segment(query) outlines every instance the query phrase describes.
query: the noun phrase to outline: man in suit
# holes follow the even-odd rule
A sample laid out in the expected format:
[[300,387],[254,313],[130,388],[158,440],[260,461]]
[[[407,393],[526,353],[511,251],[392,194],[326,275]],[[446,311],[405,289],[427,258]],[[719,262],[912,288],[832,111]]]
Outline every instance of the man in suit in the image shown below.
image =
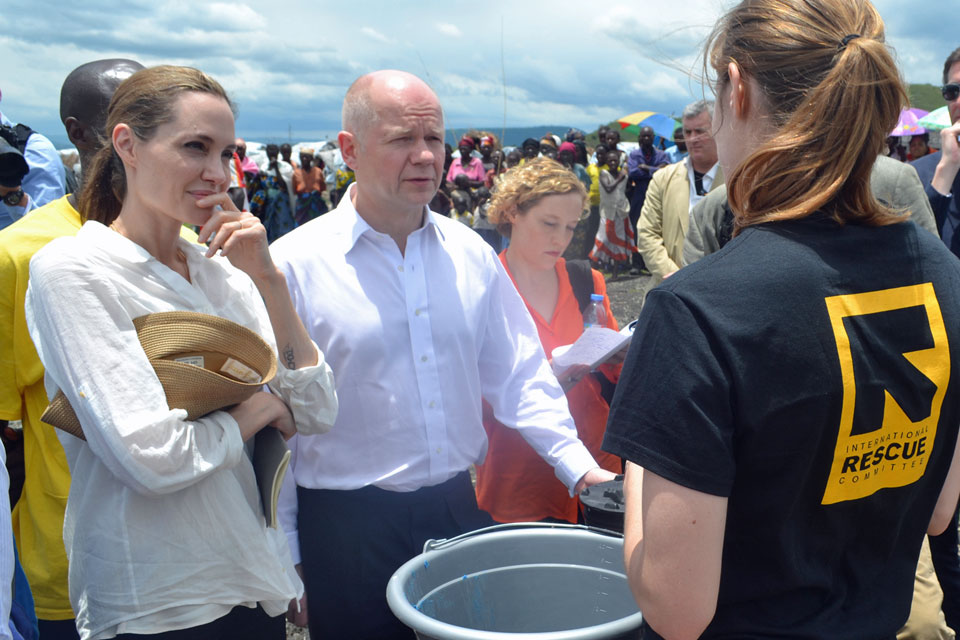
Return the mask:
[[[921,182],[915,169],[909,165],[885,156],[878,156],[870,177],[872,190],[875,197],[895,210],[910,214],[912,220],[919,226],[938,235],[937,224]],[[720,185],[699,202],[691,212],[682,254],[683,266],[693,263],[708,254],[718,251],[731,239],[734,225],[733,214],[727,204],[726,185]]]
[[701,100],[687,106],[682,113],[682,124],[689,156],[656,172],[649,185],[638,223],[637,246],[646,266],[654,277],[653,285],[680,269],[682,263],[682,249],[688,225],[689,211],[710,191],[724,182],[718,162],[717,149],[711,133],[713,102]]
[[[941,131],[941,151],[920,158],[912,163],[924,185],[942,239],[954,255],[960,256],[960,212],[957,201],[960,196],[960,147],[957,140],[960,133],[960,46],[946,58],[944,65],[942,94],[947,104],[952,125]],[[955,515],[954,522],[942,535],[930,537],[930,547],[937,576],[943,590],[943,609],[948,625],[955,629],[960,628],[960,558],[958,554],[958,534]]]
[[960,146],[957,139],[960,134],[960,48],[956,48],[948,57],[944,64],[942,93],[947,103],[952,125],[941,132],[941,151],[920,158],[912,163],[924,185],[943,240],[955,255],[960,256],[960,234],[956,230],[960,223],[960,210],[956,201],[960,194]]

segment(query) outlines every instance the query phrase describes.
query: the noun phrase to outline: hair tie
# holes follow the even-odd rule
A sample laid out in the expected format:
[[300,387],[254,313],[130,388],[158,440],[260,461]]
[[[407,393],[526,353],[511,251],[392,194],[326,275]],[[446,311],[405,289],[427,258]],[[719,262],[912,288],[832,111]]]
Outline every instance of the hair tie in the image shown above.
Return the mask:
[[860,34],[849,34],[842,39],[838,48],[841,51],[846,48],[847,44],[853,39],[861,37]]

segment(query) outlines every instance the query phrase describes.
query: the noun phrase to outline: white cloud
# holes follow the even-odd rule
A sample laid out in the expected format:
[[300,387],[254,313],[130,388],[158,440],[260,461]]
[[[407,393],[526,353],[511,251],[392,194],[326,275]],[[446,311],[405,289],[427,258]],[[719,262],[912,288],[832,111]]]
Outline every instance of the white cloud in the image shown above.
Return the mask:
[[436,27],[439,32],[445,35],[459,38],[463,35],[460,29],[456,25],[448,23],[437,23]]
[[[696,59],[704,38],[723,10],[736,0],[672,0],[652,8],[626,0],[595,6],[564,0],[489,0],[480,7],[469,7],[443,0],[397,3],[386,0],[366,0],[359,6],[363,17],[358,27],[356,12],[331,12],[319,3],[300,3],[296,11],[277,11],[275,0],[124,0],[87,0],[82,4],[42,0],[3,0],[4,14],[17,15],[18,29],[0,34],[2,110],[45,132],[63,134],[58,115],[59,87],[69,71],[82,62],[105,57],[130,57],[148,65],[165,63],[188,64],[206,70],[219,79],[240,104],[239,130],[275,131],[338,130],[340,102],[347,87],[359,74],[379,68],[402,68],[429,80],[440,96],[448,121],[459,127],[500,125],[504,118],[504,67],[507,99],[507,126],[542,124],[590,127],[642,109],[673,113],[702,95]],[[874,0],[887,22],[888,41],[897,48],[907,81],[939,83],[941,61],[956,44],[951,21],[926,16],[898,0]],[[466,47],[457,46],[451,38],[470,39]]]
[[389,43],[394,42],[382,33],[375,29],[369,26],[361,27],[361,32],[371,38],[379,41],[385,43]]

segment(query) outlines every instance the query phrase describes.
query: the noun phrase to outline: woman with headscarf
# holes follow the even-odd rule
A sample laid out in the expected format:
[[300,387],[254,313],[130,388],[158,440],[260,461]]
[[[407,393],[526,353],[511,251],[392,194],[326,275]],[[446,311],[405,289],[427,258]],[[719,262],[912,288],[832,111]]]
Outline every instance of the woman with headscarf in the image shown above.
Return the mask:
[[275,144],[268,144],[266,148],[267,160],[261,165],[259,174],[253,178],[253,186],[250,197],[250,211],[262,221],[266,229],[268,241],[272,242],[297,226],[294,217],[294,207],[295,201],[293,179],[295,170],[289,163],[279,158],[279,147]]
[[486,172],[497,169],[497,162],[494,153],[500,150],[495,138],[491,135],[483,135],[480,139],[480,143],[479,150],[481,155],[480,159]]
[[[458,144],[460,156],[452,160],[446,178],[449,189],[462,188],[474,189],[483,186],[486,175],[486,171],[480,158],[473,157],[472,153],[475,148],[475,143],[472,138],[464,136]],[[457,176],[464,176],[458,183]]]
[[314,150],[310,148],[300,148],[300,154],[301,164],[294,171],[294,188],[297,195],[296,220],[298,225],[303,224],[327,212],[327,206],[322,194],[326,187],[326,183],[322,165],[322,160],[314,157]]
[[[589,216],[584,216],[578,223],[574,236],[564,253],[564,257],[568,259],[586,259],[592,248],[596,231],[589,233]],[[577,162],[578,149],[573,142],[562,142],[559,147],[557,161],[572,172],[584,186],[585,190],[589,191],[591,184],[591,179],[584,166]]]
[[540,140],[539,145],[540,154],[555,160],[557,159],[558,151],[558,145],[553,136],[548,134],[546,135]]

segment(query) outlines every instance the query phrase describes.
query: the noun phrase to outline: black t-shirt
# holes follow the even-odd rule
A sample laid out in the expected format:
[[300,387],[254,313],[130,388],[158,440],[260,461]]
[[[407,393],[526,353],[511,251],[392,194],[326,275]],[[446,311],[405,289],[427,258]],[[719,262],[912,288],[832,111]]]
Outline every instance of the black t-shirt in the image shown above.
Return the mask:
[[952,456],[960,416],[958,386],[960,335],[960,262],[932,235],[909,222],[882,227],[842,226],[819,216],[799,222],[770,223],[748,228],[719,251],[676,273],[648,295],[611,408],[604,447],[671,481],[704,493],[729,497],[717,612],[704,638],[891,638],[908,617],[919,548]]

